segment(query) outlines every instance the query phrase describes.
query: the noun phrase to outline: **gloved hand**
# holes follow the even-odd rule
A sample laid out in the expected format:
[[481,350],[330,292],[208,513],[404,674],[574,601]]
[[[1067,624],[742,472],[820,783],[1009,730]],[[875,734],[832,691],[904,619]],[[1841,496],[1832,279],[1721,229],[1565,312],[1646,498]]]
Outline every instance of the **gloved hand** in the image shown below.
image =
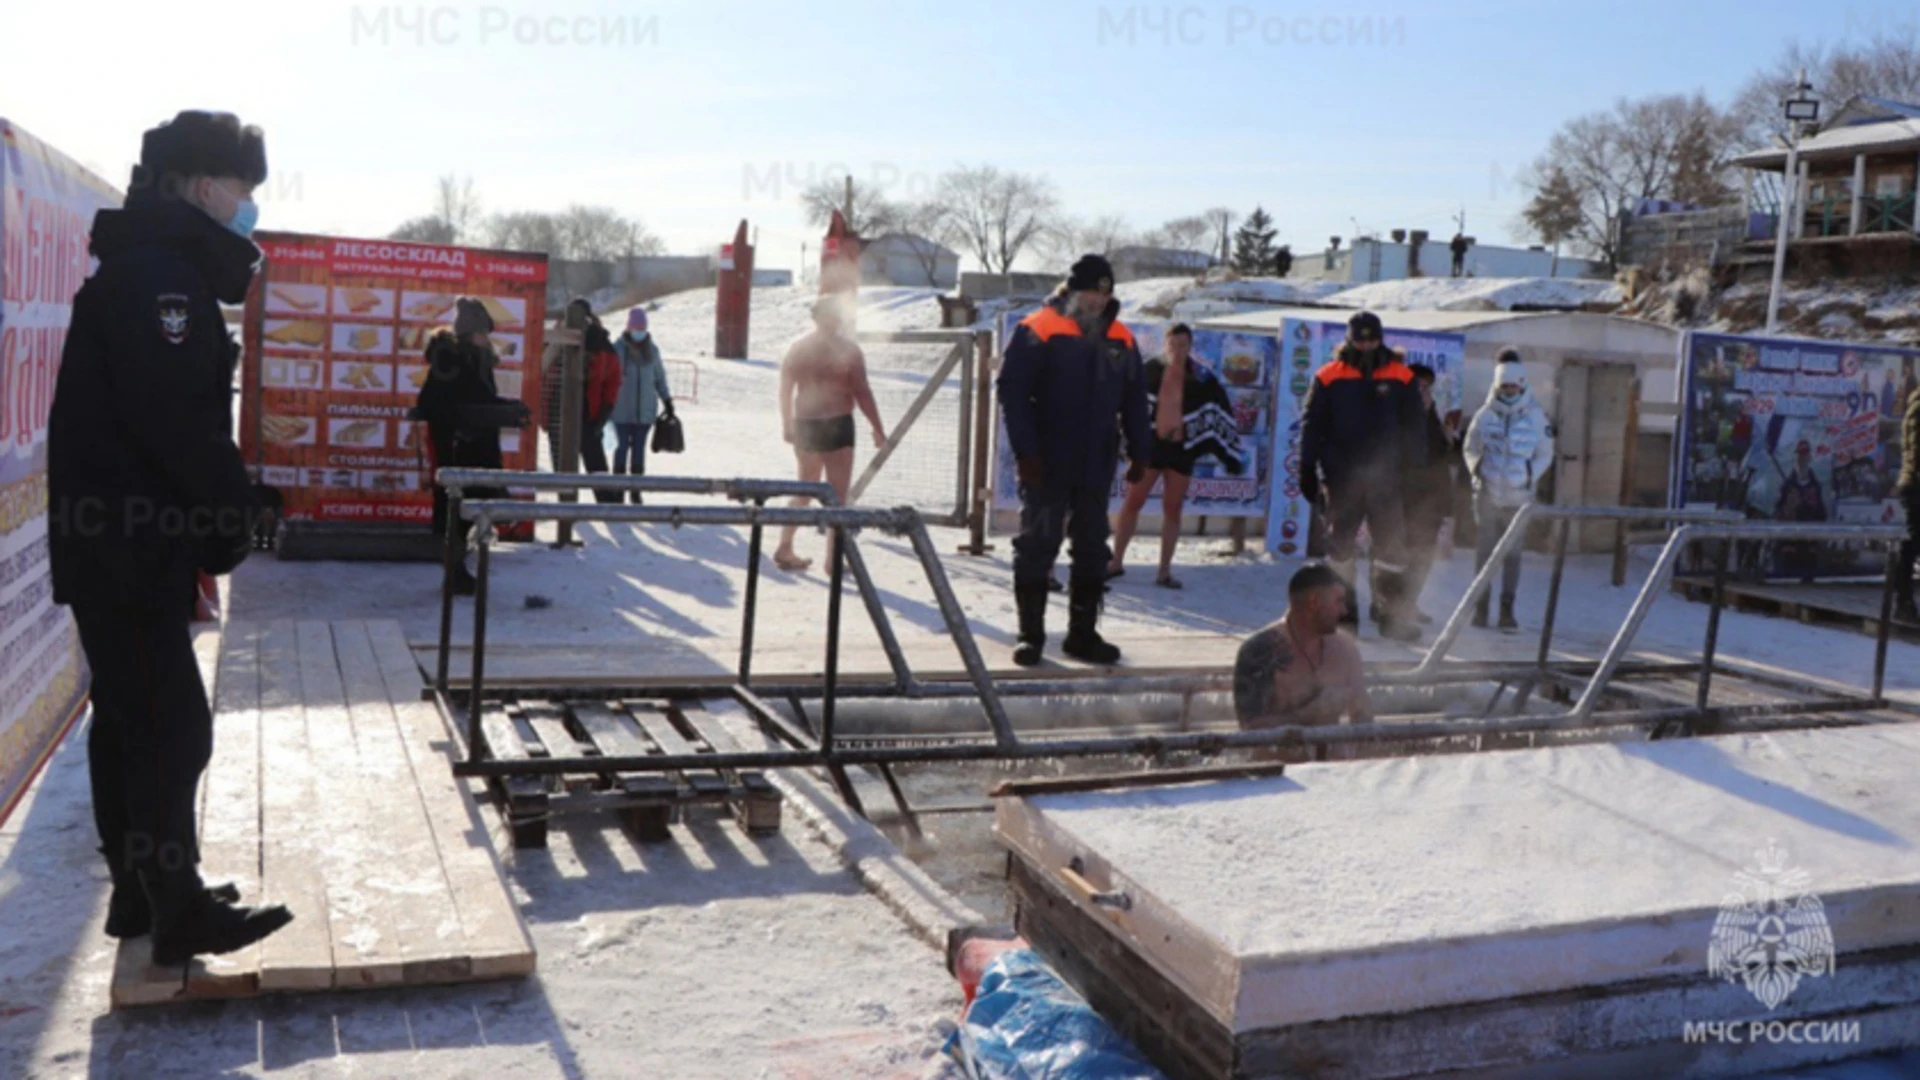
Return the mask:
[[1302,469],[1298,484],[1302,496],[1309,504],[1319,504],[1321,496],[1321,489],[1319,478],[1315,471]]
[[1127,484],[1135,484],[1140,482],[1144,479],[1147,470],[1145,465],[1137,460],[1133,460],[1129,464],[1125,477]]
[[1019,483],[1023,486],[1037,489],[1045,487],[1045,472],[1043,460],[1036,455],[1019,457],[1017,461],[1017,475]]

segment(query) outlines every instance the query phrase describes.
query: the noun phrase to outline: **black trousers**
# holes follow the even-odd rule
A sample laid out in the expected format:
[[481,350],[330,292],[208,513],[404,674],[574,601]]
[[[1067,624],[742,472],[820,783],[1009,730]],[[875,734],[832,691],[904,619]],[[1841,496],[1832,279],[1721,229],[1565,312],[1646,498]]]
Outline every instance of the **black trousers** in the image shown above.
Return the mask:
[[1382,470],[1362,470],[1327,480],[1328,533],[1327,556],[1331,562],[1349,563],[1355,559],[1357,534],[1364,523],[1371,536],[1371,555],[1376,568],[1403,573],[1407,567],[1408,531],[1405,494],[1397,476]]
[[116,870],[172,872],[193,868],[198,861],[195,793],[212,751],[212,715],[192,645],[189,605],[184,601],[177,615],[118,608],[75,607],[73,613],[91,673],[92,716],[88,739],[89,768],[96,824],[102,847]]
[[1111,555],[1109,547],[1109,488],[1085,485],[1064,489],[1022,487],[1021,531],[1013,541],[1013,569],[1015,585],[1040,585],[1049,579],[1063,542],[1070,540],[1071,578],[1078,580],[1104,581]]

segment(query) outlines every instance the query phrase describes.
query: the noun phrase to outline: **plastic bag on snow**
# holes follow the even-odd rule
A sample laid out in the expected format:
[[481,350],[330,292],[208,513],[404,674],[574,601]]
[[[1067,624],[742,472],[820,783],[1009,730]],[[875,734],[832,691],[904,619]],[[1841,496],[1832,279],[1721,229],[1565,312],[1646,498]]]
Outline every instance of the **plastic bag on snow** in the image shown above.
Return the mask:
[[975,1080],[1163,1080],[1163,1076],[1029,948],[1005,952],[988,967],[973,1004],[945,1048]]

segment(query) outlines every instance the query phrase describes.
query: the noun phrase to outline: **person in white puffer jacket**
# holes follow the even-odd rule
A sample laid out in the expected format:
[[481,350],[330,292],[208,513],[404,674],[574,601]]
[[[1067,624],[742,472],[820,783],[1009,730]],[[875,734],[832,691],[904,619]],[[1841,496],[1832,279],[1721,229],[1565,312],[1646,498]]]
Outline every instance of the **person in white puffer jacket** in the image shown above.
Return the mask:
[[[1554,459],[1554,430],[1530,388],[1519,351],[1508,347],[1499,354],[1493,384],[1486,403],[1472,419],[1464,445],[1464,456],[1473,479],[1477,533],[1476,570],[1483,567],[1520,508],[1533,502],[1537,485]],[[1518,630],[1513,611],[1521,565],[1521,551],[1517,546],[1504,561],[1501,578],[1499,629]],[[1478,602],[1473,625],[1484,628],[1488,621],[1489,597],[1483,593]]]

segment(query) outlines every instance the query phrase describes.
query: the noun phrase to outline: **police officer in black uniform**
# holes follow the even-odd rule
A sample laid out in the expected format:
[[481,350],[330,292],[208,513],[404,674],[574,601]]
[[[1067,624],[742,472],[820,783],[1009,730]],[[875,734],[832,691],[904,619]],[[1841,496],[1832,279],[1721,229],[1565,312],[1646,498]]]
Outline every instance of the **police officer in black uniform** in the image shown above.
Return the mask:
[[243,908],[231,887],[208,888],[199,876],[194,793],[212,750],[212,717],[189,634],[198,573],[225,574],[243,561],[251,542],[251,486],[231,433],[231,391],[238,353],[218,306],[243,301],[261,253],[248,238],[257,214],[250,195],[267,173],[262,133],[229,114],[186,111],[146,133],[124,209],[98,212],[90,239],[100,267],[76,295],[49,420],[50,557],[55,601],[71,607],[92,676],[89,763],[97,828],[114,883],[106,930],[118,938],[152,933],[153,962],[176,966],[196,955],[230,952],[269,935],[293,918],[284,907]]
[[1064,538],[1071,537],[1070,622],[1061,650],[1068,656],[1101,665],[1117,663],[1121,652],[1096,631],[1108,564],[1109,502],[1123,436],[1129,461],[1144,469],[1152,444],[1143,367],[1132,333],[1117,319],[1119,304],[1113,297],[1113,272],[1106,258],[1088,254],[1074,264],[1068,280],[1045,305],[1021,321],[1007,346],[997,386],[1010,444],[1016,457],[1021,501],[1021,532],[1014,542],[1014,585],[1019,617],[1019,642],[1012,659],[1028,667],[1040,662],[1045,639],[1045,611],[1053,565]]

